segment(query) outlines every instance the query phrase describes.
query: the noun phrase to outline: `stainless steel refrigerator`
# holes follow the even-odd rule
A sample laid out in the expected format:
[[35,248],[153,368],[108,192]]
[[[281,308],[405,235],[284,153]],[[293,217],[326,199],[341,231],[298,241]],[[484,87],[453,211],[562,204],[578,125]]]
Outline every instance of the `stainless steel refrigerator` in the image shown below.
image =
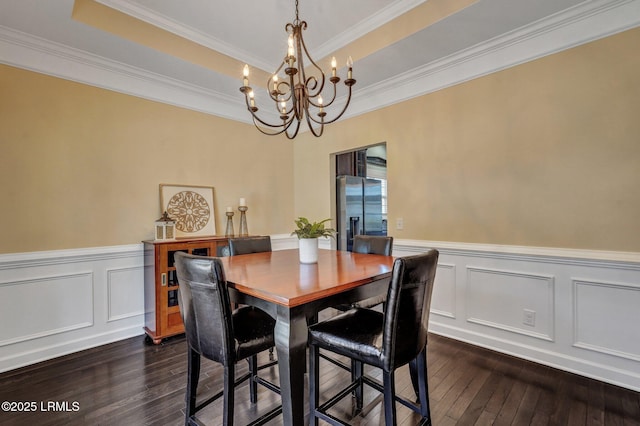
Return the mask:
[[351,251],[353,242],[353,236],[362,234],[367,235],[387,235],[386,223],[383,219],[382,204],[382,185],[380,180],[351,176],[338,176],[336,187],[338,215],[337,219],[338,243],[338,249]]

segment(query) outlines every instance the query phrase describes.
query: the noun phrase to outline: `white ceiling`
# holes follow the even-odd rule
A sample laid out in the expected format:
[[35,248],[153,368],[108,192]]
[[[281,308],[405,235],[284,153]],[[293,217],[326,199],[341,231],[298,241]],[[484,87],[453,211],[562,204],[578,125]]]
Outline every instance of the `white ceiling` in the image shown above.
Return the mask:
[[[74,0],[0,0],[0,62],[72,80],[245,122],[251,122],[241,92],[241,63],[272,73],[286,52],[285,24],[294,19],[294,0],[94,0],[104,5],[236,59],[239,63],[237,78],[215,69],[188,62],[72,19]],[[468,6],[401,39],[354,59],[354,99],[346,116],[357,115],[569,48],[640,25],[640,0],[477,0]],[[423,0],[300,0],[300,19],[308,22],[304,37],[313,59],[322,59],[341,49],[347,50],[372,31],[409,12],[417,22],[434,19],[424,15]],[[343,67],[345,58],[337,58]]]

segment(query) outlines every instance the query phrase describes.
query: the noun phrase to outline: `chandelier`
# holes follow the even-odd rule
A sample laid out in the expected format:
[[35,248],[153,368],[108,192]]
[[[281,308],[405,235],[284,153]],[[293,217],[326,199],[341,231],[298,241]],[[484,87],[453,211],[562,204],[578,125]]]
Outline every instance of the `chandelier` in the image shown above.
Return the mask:
[[301,32],[306,29],[307,23],[298,19],[298,0],[295,0],[295,21],[286,24],[285,29],[288,34],[288,48],[287,53],[279,67],[268,80],[266,85],[268,94],[281,121],[276,123],[269,123],[259,117],[253,90],[249,85],[249,67],[245,64],[243,71],[243,85],[239,90],[244,94],[247,107],[252,116],[253,122],[257,129],[267,135],[278,135],[284,132],[288,139],[295,138],[300,128],[300,123],[305,120],[312,134],[317,137],[322,136],[324,125],[335,122],[344,114],[351,100],[352,86],[357,82],[352,77],[353,60],[349,57],[347,63],[347,77],[344,82],[348,91],[346,101],[341,111],[331,119],[326,119],[327,113],[324,111],[336,101],[337,85],[341,79],[336,74],[336,58],[332,58],[331,65],[332,69],[329,81],[332,85],[332,89],[325,90],[330,94],[330,100],[323,99],[322,94],[325,87],[325,76],[322,70],[314,61],[309,54]]

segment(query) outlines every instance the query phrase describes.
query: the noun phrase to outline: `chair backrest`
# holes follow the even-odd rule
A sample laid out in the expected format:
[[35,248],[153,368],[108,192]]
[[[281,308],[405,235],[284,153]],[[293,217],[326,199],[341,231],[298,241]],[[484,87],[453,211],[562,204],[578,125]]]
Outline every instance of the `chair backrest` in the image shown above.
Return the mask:
[[377,254],[391,256],[393,244],[393,237],[388,236],[355,235],[353,241],[352,252],[367,254]]
[[229,251],[231,256],[237,255],[272,251],[270,236],[257,236],[255,237],[229,238]]
[[387,372],[414,359],[426,347],[431,298],[439,253],[436,249],[430,249],[427,253],[411,256],[398,258],[394,262],[391,281],[388,290],[385,311],[382,350],[384,358],[383,367]]
[[353,238],[353,248],[350,250],[355,253],[374,254],[382,254],[386,256],[391,256],[391,252],[393,251],[393,237],[387,237],[375,235],[355,235]]
[[188,343],[193,350],[208,358],[226,365],[235,362],[235,349],[233,343],[233,329],[231,317],[231,308],[225,275],[220,259],[177,252],[175,256],[175,262],[179,287],[179,305]]

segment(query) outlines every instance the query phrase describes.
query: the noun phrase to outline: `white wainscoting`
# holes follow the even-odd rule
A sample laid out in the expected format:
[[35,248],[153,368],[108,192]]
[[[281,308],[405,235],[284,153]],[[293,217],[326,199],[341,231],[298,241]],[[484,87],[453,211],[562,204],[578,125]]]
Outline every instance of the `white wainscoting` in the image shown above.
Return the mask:
[[142,334],[144,306],[142,245],[134,245],[0,255],[0,361],[0,372],[9,370],[73,352]]
[[[431,307],[430,331],[439,334],[635,390],[640,390],[640,253],[620,253],[406,240],[395,237],[394,256],[412,255],[433,247],[441,251]],[[141,243],[123,246],[0,255],[0,356],[0,372],[9,370],[76,351],[143,334],[144,313],[143,252]],[[272,234],[272,248],[278,250],[297,247],[296,237]],[[525,324],[525,310],[534,312],[533,323]],[[320,248],[332,248],[330,240],[320,240]]]
[[[631,389],[640,391],[640,274],[640,254],[505,246],[407,240],[395,238],[393,252],[395,256],[413,255],[433,247],[441,251],[431,307],[430,331],[442,335]],[[526,323],[525,310],[533,313],[533,323]]]

